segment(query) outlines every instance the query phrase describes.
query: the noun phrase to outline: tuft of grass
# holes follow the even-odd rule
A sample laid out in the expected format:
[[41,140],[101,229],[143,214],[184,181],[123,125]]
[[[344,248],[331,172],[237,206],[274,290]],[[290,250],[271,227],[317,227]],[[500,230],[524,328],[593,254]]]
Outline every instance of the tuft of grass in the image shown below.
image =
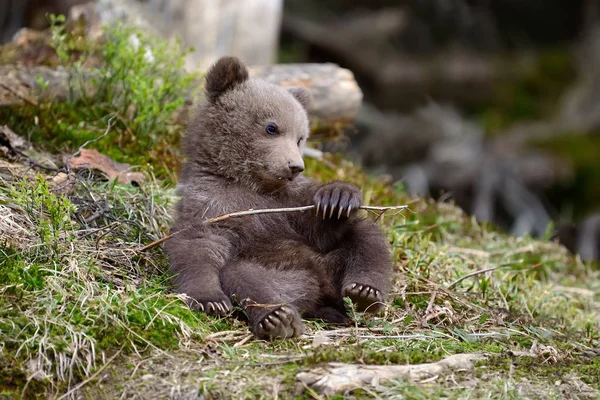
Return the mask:
[[[82,182],[74,193],[56,195],[46,180],[39,175],[34,181],[21,180],[0,188],[0,203],[29,222],[28,226],[36,228],[36,235],[18,249],[4,246],[0,251],[0,339],[2,355],[10,361],[11,379],[3,374],[4,388],[28,396],[43,387],[47,394],[60,391],[94,372],[109,356],[119,352],[124,354],[137,353],[149,348],[163,351],[177,349],[181,341],[206,332],[208,324],[201,324],[202,317],[194,313],[176,296],[168,294],[165,278],[157,264],[162,259],[160,255],[135,254],[140,242],[161,236],[170,220],[167,210],[172,194],[159,189],[155,182],[134,190],[128,187],[97,183],[91,188]],[[92,221],[88,217],[104,204],[111,204]]]

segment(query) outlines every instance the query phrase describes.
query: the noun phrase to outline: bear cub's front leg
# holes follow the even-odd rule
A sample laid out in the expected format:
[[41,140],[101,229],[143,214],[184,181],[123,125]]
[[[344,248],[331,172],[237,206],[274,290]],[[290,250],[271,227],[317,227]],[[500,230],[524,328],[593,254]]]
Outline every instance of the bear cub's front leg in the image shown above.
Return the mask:
[[313,201],[316,207],[316,214],[324,219],[328,218],[343,219],[349,218],[353,212],[357,211],[362,204],[362,195],[359,189],[354,185],[344,182],[335,181],[320,186],[314,194]]
[[[344,182],[331,182],[318,188],[313,198],[318,218],[329,219],[336,225],[335,229],[343,230],[347,227],[350,231],[350,237],[355,236],[356,242],[350,244],[347,256],[348,258],[344,273],[345,277],[341,295],[350,298],[356,307],[357,311],[377,313],[381,312],[385,306],[385,288],[381,287],[373,279],[373,271],[362,264],[370,259],[376,262],[386,253],[386,249],[380,249],[381,241],[372,242],[375,238],[363,237],[356,233],[357,228],[348,219],[362,206],[362,195],[360,191],[355,185]],[[350,226],[345,227],[337,225],[339,220],[346,220]],[[388,264],[387,260],[380,259],[382,266],[376,265],[375,269],[383,267]],[[370,253],[381,252],[373,257],[369,257]],[[348,240],[341,236],[341,241]],[[363,232],[367,237],[369,232]]]
[[192,308],[210,315],[223,316],[228,315],[233,308],[230,299],[224,294],[220,288],[212,288],[205,290],[188,290],[183,292],[188,296],[187,299],[187,304]]

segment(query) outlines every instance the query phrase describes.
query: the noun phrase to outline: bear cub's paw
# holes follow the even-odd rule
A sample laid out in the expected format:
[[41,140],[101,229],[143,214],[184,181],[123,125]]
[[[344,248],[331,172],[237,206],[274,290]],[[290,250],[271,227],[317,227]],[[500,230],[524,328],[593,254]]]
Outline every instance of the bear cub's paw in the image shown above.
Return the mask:
[[209,315],[224,316],[228,315],[232,309],[232,303],[224,294],[215,296],[207,297],[202,299],[188,298],[188,305],[195,310],[203,312]]
[[321,214],[323,219],[328,218],[336,218],[338,219],[347,218],[362,205],[362,195],[359,189],[354,185],[343,182],[332,182],[323,185],[317,190],[313,198],[317,216]]
[[255,324],[254,333],[258,338],[271,340],[295,337],[300,336],[304,330],[303,324],[300,316],[298,312],[290,307],[282,306],[270,312],[261,320]]
[[343,297],[349,297],[356,306],[356,310],[360,312],[379,313],[383,310],[385,306],[383,293],[371,286],[357,283],[353,283],[346,286],[343,291]]

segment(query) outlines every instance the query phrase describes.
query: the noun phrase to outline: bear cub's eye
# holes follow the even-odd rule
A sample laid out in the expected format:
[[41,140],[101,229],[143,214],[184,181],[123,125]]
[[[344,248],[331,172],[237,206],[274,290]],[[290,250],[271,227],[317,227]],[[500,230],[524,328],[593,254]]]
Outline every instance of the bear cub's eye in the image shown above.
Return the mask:
[[265,128],[266,132],[271,135],[274,135],[278,134],[278,128],[276,124],[274,123],[269,123]]
[[297,143],[297,146],[300,147],[302,142],[302,139],[299,139]]

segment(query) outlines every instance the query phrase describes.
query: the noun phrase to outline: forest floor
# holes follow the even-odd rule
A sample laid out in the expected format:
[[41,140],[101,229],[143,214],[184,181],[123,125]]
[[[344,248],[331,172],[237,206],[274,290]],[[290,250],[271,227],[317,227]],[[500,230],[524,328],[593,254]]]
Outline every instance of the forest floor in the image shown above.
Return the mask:
[[[600,395],[600,268],[582,262],[553,241],[510,237],[492,226],[477,222],[452,204],[408,197],[402,187],[369,175],[350,162],[335,156],[307,161],[306,175],[318,181],[347,180],[362,188],[366,205],[410,205],[402,214],[387,213],[377,221],[388,235],[395,262],[394,286],[384,315],[375,317],[352,312],[354,325],[341,327],[308,320],[306,334],[297,339],[268,342],[255,339],[245,323],[232,317],[216,318],[189,310],[178,295],[170,293],[166,259],[160,247],[144,248],[167,234],[176,200],[173,170],[178,154],[173,148],[182,129],[169,122],[173,109],[165,106],[150,85],[139,84],[157,71],[145,69],[144,58],[116,40],[103,53],[112,72],[104,78],[118,81],[125,92],[95,92],[96,98],[70,102],[26,105],[0,113],[0,122],[34,143],[24,149],[6,136],[0,142],[4,153],[0,162],[0,398],[326,398],[552,398],[597,399]],[[83,151],[91,148],[138,166],[146,178],[134,185],[104,179],[109,173],[80,168],[53,154],[92,155]],[[163,74],[161,81],[175,86],[190,83]],[[154,53],[159,60],[162,55],[177,69],[165,48]],[[59,43],[56,47],[58,55],[74,50]],[[350,374],[334,362],[355,366]],[[167,106],[181,104],[178,99],[167,99]]]
[[[178,296],[170,294],[163,272],[167,263],[159,247],[143,252],[141,247],[166,234],[175,200],[173,187],[154,180],[137,187],[106,182],[85,169],[74,177],[67,192],[66,182],[57,175],[5,182],[0,186],[1,240],[0,340],[3,356],[0,366],[0,388],[3,397],[126,398],[193,398],[320,397],[341,388],[341,396],[435,398],[598,398],[600,391],[599,301],[600,282],[598,269],[581,263],[557,244],[545,241],[511,237],[474,221],[455,206],[423,199],[409,200],[399,188],[394,189],[383,181],[369,177],[349,163],[332,157],[325,163],[309,159],[307,175],[319,180],[345,179],[362,187],[368,205],[409,204],[411,212],[379,219],[392,245],[396,266],[395,283],[385,315],[376,318],[354,313],[356,323],[349,327],[332,326],[315,321],[307,321],[307,333],[298,339],[269,342],[254,339],[245,323],[229,317],[215,318],[189,311]],[[482,355],[455,368],[440,368],[337,385],[328,362],[388,366],[434,363],[454,354]],[[4,162],[2,170],[18,174],[33,174],[24,166]],[[326,377],[319,381],[300,381],[297,374],[308,371]]]

